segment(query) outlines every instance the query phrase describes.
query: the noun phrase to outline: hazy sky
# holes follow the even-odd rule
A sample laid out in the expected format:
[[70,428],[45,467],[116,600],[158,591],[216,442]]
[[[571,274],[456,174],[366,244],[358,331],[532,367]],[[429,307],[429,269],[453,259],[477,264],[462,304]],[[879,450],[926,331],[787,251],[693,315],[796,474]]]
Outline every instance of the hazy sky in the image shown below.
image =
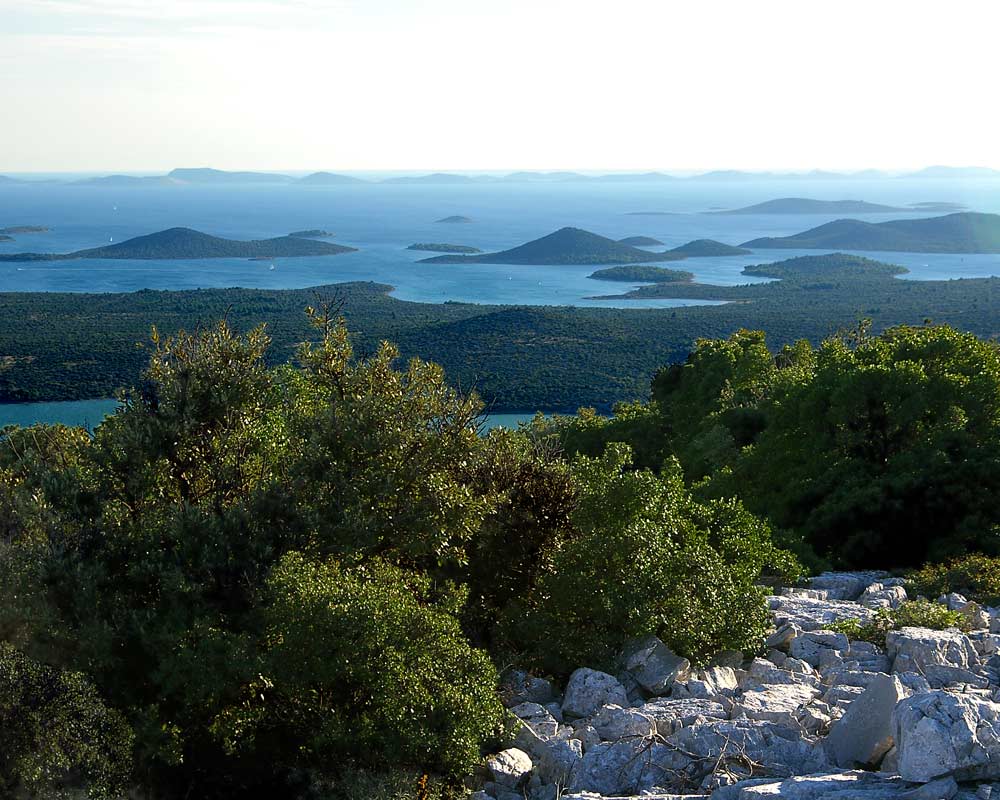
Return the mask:
[[0,0],[0,171],[161,171],[176,166],[276,169],[497,169],[904,168],[937,163],[1000,166],[1000,110],[996,90],[1000,5],[994,0],[570,0]]

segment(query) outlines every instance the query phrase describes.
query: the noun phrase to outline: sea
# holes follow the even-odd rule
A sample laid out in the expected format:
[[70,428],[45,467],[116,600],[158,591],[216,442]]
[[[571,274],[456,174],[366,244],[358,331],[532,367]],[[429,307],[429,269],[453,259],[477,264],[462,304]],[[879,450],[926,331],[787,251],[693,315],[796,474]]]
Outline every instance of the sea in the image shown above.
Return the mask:
[[[609,237],[652,236],[670,248],[703,237],[735,245],[758,237],[790,235],[834,219],[836,215],[728,215],[712,213],[783,197],[862,200],[899,207],[924,202],[955,202],[975,211],[1000,213],[1000,179],[877,178],[757,179],[747,177],[734,180],[680,179],[669,181],[532,183],[406,184],[369,183],[328,186],[268,185],[112,187],[50,181],[0,184],[0,226],[37,225],[52,229],[42,234],[16,234],[12,242],[0,242],[0,252],[63,252],[96,247],[180,225],[225,238],[262,239],[313,228],[334,232],[332,241],[359,249],[340,256],[252,261],[236,259],[145,261],[97,260],[41,263],[0,263],[0,292],[53,292],[94,293],[229,287],[291,289],[353,281],[374,281],[392,286],[392,295],[405,301],[636,308],[676,307],[707,302],[688,300],[597,300],[594,296],[626,292],[631,286],[592,279],[593,266],[554,266],[417,263],[436,254],[407,250],[409,244],[441,242],[474,246],[488,252],[509,248],[571,225]],[[1000,255],[881,253],[859,253],[909,268],[908,281],[1000,275]],[[114,401],[97,399],[88,401],[0,405],[0,425],[51,422],[92,426],[114,407]],[[761,250],[750,255],[689,259],[675,266],[693,272],[698,282],[728,286],[760,281],[740,274],[744,267],[823,251]],[[938,214],[897,212],[863,216],[869,222]],[[452,224],[435,221],[453,215],[467,216],[473,222]],[[529,418],[534,408],[516,417]]]

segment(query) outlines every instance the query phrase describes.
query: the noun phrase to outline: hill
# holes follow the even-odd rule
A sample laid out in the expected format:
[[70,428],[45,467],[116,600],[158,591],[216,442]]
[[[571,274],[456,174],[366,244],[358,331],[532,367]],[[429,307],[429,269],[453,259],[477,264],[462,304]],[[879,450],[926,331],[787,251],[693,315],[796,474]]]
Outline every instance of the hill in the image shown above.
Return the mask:
[[852,219],[837,220],[792,236],[756,239],[741,245],[755,249],[785,248],[802,249],[831,249],[939,253],[1000,253],[1000,215],[963,212],[939,217],[891,221],[874,224]]
[[826,255],[798,257],[775,263],[757,265],[745,267],[741,272],[746,275],[773,278],[792,281],[812,280],[817,278],[860,279],[886,278],[908,273],[905,267],[889,264],[871,259],[840,253]]
[[495,253],[471,256],[442,256],[426,259],[421,263],[483,263],[549,265],[594,264],[623,264],[650,261],[677,260],[683,256],[666,253],[652,253],[635,248],[578,228],[566,227],[548,235],[511,249]]
[[622,244],[637,247],[645,247],[662,245],[665,244],[661,241],[652,237],[644,236],[632,236],[617,240]]
[[435,221],[436,223],[457,224],[464,224],[474,222],[471,218],[459,215],[452,215]]
[[707,212],[724,215],[747,214],[856,214],[905,212],[918,210],[914,208],[903,208],[877,204],[856,200],[838,200],[834,201],[792,197],[776,199],[737,209]]
[[113,175],[88,178],[73,182],[74,185],[85,186],[132,187],[155,186],[165,186],[176,185],[180,183],[177,179],[166,176],[138,176],[117,174]]
[[294,179],[287,175],[279,174],[241,171],[237,172],[226,171],[209,168],[177,168],[168,173],[167,177],[187,183],[208,184],[263,183],[292,183]]
[[287,236],[264,240],[239,241],[216,237],[186,228],[173,228],[167,230],[131,239],[115,244],[64,254],[47,254],[27,253],[0,255],[0,261],[40,261],[90,258],[109,259],[165,259],[224,258],[259,258],[334,255],[353,251],[355,248],[309,239]]
[[337,185],[367,183],[361,179],[351,176],[320,171],[310,174],[298,179],[297,183],[304,185]]
[[436,252],[447,253],[474,254],[483,253],[480,249],[470,246],[442,243],[416,243],[408,246],[407,250]]
[[707,239],[697,239],[667,251],[682,257],[705,257],[739,255],[749,254],[751,251],[741,247],[737,247],[713,240]]
[[694,274],[690,272],[647,265],[623,265],[598,270],[587,277],[592,279],[627,282],[638,282],[661,283],[688,282],[694,280]]

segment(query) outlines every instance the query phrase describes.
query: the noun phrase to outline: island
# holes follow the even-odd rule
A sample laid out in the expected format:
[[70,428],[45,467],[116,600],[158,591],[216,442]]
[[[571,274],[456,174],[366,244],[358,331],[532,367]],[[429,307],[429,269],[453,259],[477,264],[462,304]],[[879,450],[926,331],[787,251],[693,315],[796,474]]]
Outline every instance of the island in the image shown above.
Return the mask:
[[694,274],[688,271],[676,270],[648,265],[623,265],[598,270],[592,273],[589,278],[600,280],[628,282],[663,283],[688,282],[694,280]]
[[789,248],[794,249],[830,249],[935,253],[1000,253],[1000,215],[969,212],[961,212],[938,217],[898,220],[874,223],[851,219],[837,220],[794,235],[783,237],[766,237],[746,242],[742,246],[757,249]]
[[473,223],[472,219],[468,217],[459,215],[453,215],[436,220],[436,223],[460,224]]
[[902,208],[856,200],[824,200],[792,197],[776,199],[741,208],[718,211],[710,211],[705,213],[726,215],[749,214],[850,214],[891,213],[916,211],[916,208]]
[[332,237],[336,234],[322,229],[309,229],[307,230],[295,231],[288,234],[289,237],[306,238],[323,238]]
[[29,234],[49,232],[52,229],[42,226],[20,225],[22,226],[13,226],[2,228],[0,228],[0,234],[5,234],[9,235],[14,234]]
[[632,236],[617,240],[620,242],[619,243],[637,247],[659,246],[664,244],[663,242],[652,237],[644,236]]
[[414,176],[402,176],[387,178],[382,181],[382,183],[391,184],[402,184],[406,185],[417,184],[464,184],[477,182],[477,177],[468,175],[451,173],[433,173],[433,174]]
[[336,255],[354,251],[356,248],[308,239],[288,236],[262,240],[241,241],[221,238],[190,229],[177,227],[105,246],[62,254],[22,253],[0,255],[0,261],[8,262],[69,260],[74,259],[161,259],[166,260],[208,258],[268,258]]
[[306,185],[324,186],[329,185],[343,185],[367,183],[367,181],[351,176],[321,171],[309,174],[301,178],[297,181],[299,184]]
[[626,212],[626,215],[633,216],[675,216],[679,215],[679,212],[658,211],[636,211],[632,212]]
[[945,201],[930,201],[928,202],[919,202],[910,204],[910,207],[915,210],[928,213],[939,213],[944,214],[969,210],[968,207],[960,203]]
[[75,186],[104,186],[116,188],[126,188],[150,186],[165,186],[180,185],[180,180],[167,176],[140,176],[116,174],[112,175],[87,178],[72,182]]
[[8,241],[12,241],[14,240],[12,236],[7,235],[3,234],[0,234],[0,242]]
[[484,252],[478,248],[464,245],[441,243],[416,243],[408,246],[406,250],[467,254],[478,254]]
[[290,183],[295,180],[288,175],[268,173],[241,171],[236,172],[219,170],[210,168],[177,168],[168,173],[166,177],[186,183],[203,184],[216,184]]
[[565,227],[548,235],[519,246],[504,251],[479,255],[443,255],[423,260],[419,263],[475,263],[553,265],[596,264],[624,264],[651,261],[663,261],[678,260],[684,256],[668,253],[654,253],[636,248],[579,228]]
[[737,247],[709,239],[697,239],[676,247],[668,252],[684,257],[708,257],[742,255],[748,255],[751,251],[742,247]]

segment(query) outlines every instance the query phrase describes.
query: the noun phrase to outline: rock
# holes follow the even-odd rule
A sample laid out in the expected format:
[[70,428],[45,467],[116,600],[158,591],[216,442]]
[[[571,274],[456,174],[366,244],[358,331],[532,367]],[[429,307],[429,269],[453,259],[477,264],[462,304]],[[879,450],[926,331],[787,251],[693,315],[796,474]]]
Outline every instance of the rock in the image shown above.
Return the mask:
[[711,666],[728,667],[734,669],[739,669],[745,660],[745,656],[743,652],[735,650],[722,650],[717,653],[710,659],[709,664]]
[[743,692],[741,696],[735,699],[735,704],[731,715],[734,719],[740,716],[756,720],[768,720],[792,726],[795,722],[799,711],[819,696],[820,692],[811,686],[800,684],[765,685],[757,689]]
[[711,795],[711,800],[951,800],[959,790],[954,780],[947,779],[915,788],[897,776],[860,771],[845,772],[795,776],[781,780],[769,779],[756,779],[744,781],[717,791]]
[[590,791],[605,796],[633,795],[654,786],[673,770],[682,770],[689,766],[690,758],[663,744],[630,740],[616,743],[602,743],[594,746],[585,754],[575,770],[569,788],[571,792]]
[[958,611],[969,602],[963,595],[954,592],[942,595],[938,598],[937,602],[946,605],[949,611]]
[[657,699],[646,704],[639,710],[646,716],[653,720],[659,735],[666,737],[683,727],[704,721],[728,719],[729,714],[726,707],[714,700],[698,699]]
[[574,671],[569,678],[561,709],[566,718],[580,718],[592,716],[602,705],[613,704],[623,706],[630,705],[625,689],[614,677],[606,673],[586,668],[581,668]]
[[978,604],[974,602],[969,602],[957,610],[969,621],[970,629],[974,631],[985,630],[989,629],[991,622],[990,615]]
[[583,757],[583,746],[581,741],[577,739],[556,739],[545,742],[535,756],[537,763],[536,771],[542,782],[546,784],[561,786],[569,785],[573,781],[575,773]]
[[675,680],[686,680],[690,669],[690,662],[686,659],[676,655],[655,636],[647,636],[628,644],[623,654],[623,663],[625,670],[633,676],[640,686],[653,696],[666,694]]
[[913,696],[900,702],[893,713],[892,725],[897,751],[899,773],[904,779],[916,782],[926,782],[949,775],[960,781],[977,780],[994,780],[1000,778],[1000,704],[971,695],[957,694],[939,690]]
[[875,583],[866,588],[862,593],[858,601],[861,605],[873,609],[883,608],[888,609],[895,609],[908,599],[906,591],[903,586],[887,586],[882,583]]
[[780,650],[787,652],[792,640],[801,634],[802,630],[796,625],[790,622],[786,622],[767,638],[765,642],[766,647]]
[[579,740],[581,744],[584,753],[592,746],[601,742],[601,737],[595,729],[589,724],[582,723],[577,725],[574,729],[572,738]]
[[842,654],[846,653],[850,647],[849,639],[843,634],[827,630],[815,630],[801,633],[792,640],[789,647],[789,652],[792,657],[799,659],[815,667],[820,665],[825,659],[830,663],[827,652],[835,653],[837,662],[842,660]]
[[540,737],[550,737],[555,735],[558,729],[558,722],[545,707],[536,703],[526,702],[509,709],[512,713],[526,724]]
[[779,595],[786,597],[798,597],[823,600],[829,599],[829,592],[821,589],[810,589],[794,587],[784,587],[779,590]]
[[[798,664],[805,664],[794,659],[787,659],[781,669],[765,659],[755,659],[750,665],[741,682],[742,689],[754,689],[761,685],[803,684],[818,688],[821,683],[808,664],[803,671]],[[789,665],[793,669],[786,669]]]
[[740,768],[747,769],[747,759],[773,774],[785,775],[813,773],[828,769],[831,765],[822,747],[798,730],[771,722],[742,719],[696,723],[682,728],[667,738],[667,744],[696,759],[712,766],[712,770],[729,768],[738,772]]
[[811,589],[826,590],[829,599],[853,601],[858,599],[866,588],[876,582],[888,577],[884,572],[858,572],[854,573],[842,572],[827,572],[810,579],[809,584]]
[[528,672],[521,670],[510,670],[503,676],[500,689],[501,697],[505,705],[510,708],[528,702],[544,705],[554,700],[554,692],[550,682],[533,676]]
[[705,699],[720,696],[731,696],[738,686],[735,670],[729,667],[721,667],[717,666],[695,671],[686,682],[674,682],[671,692],[671,698],[696,698]]
[[955,629],[936,631],[930,629],[906,627],[889,633],[886,640],[887,654],[892,662],[893,672],[916,672],[924,676],[932,687],[939,688],[952,683],[965,683],[984,688],[988,685],[988,681],[970,670],[979,665],[978,655],[968,637]]
[[564,722],[561,703],[549,703],[544,705],[545,708],[553,718],[559,723]]
[[617,705],[604,705],[591,719],[590,724],[602,740],[617,741],[623,739],[637,737],[649,737],[656,733],[657,729],[655,721],[649,716],[642,713],[641,709],[629,708],[623,708]]
[[517,748],[509,748],[487,759],[486,766],[494,783],[501,787],[509,789],[515,789],[526,782],[533,767],[532,761],[528,754]]
[[969,639],[980,658],[986,658],[995,654],[1000,653],[1000,635],[980,630],[968,634]]
[[893,745],[892,714],[898,702],[904,698],[905,692],[899,680],[893,676],[877,674],[860,696],[852,702],[842,717],[833,724],[824,744],[831,758],[841,768],[866,767],[875,767]]
[[805,631],[823,629],[834,623],[855,619],[866,625],[875,618],[875,611],[855,603],[835,600],[816,600],[808,598],[769,596],[767,601],[774,617],[775,626],[780,626],[790,622]]

